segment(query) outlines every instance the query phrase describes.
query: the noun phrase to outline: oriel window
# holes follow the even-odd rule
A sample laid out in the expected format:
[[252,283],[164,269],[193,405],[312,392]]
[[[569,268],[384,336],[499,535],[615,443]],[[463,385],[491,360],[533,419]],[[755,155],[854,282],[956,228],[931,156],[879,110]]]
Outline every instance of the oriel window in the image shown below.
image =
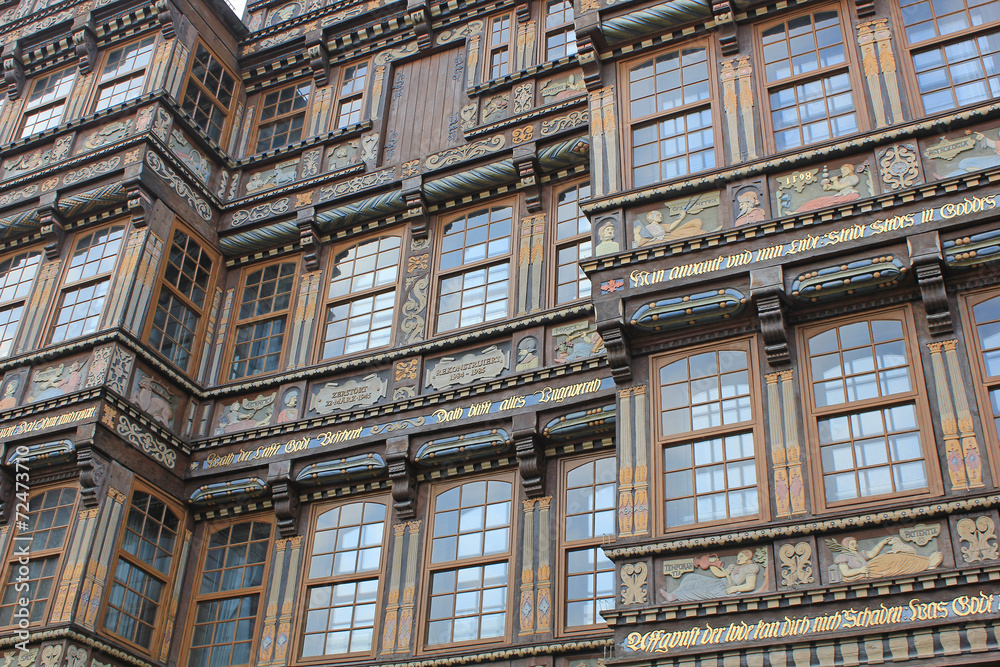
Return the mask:
[[490,18],[488,22],[489,28],[486,67],[487,79],[491,80],[505,76],[511,72],[510,54],[510,47],[512,24],[512,18],[510,13]]
[[283,262],[269,265],[246,273],[244,277],[229,375],[230,380],[279,370],[298,265],[293,262]]
[[112,225],[78,237],[63,280],[63,284],[50,338],[53,343],[91,334],[98,330],[103,314],[104,305],[111,283],[111,279],[123,242],[126,228],[122,225]]
[[41,261],[41,251],[33,250],[8,256],[0,262],[0,358],[10,354],[24,311],[26,299],[29,295]]
[[368,68],[368,62],[361,62],[343,68],[340,86],[336,126],[342,128],[360,123],[362,119],[364,97]]
[[236,93],[236,79],[201,43],[196,47],[181,107],[192,117],[194,123],[214,141],[220,142],[229,117]]
[[577,53],[576,37],[574,25],[574,9],[572,0],[548,0],[546,6],[545,29],[545,60],[555,60],[564,56]]
[[556,303],[561,304],[587,297],[591,295],[591,283],[578,265],[581,260],[591,257],[593,253],[590,221],[579,206],[580,201],[590,197],[590,183],[582,183],[558,191],[555,204],[557,265],[556,270]]
[[255,152],[262,152],[282,147],[300,141],[302,137],[312,84],[307,81],[266,93],[263,97],[258,135]]

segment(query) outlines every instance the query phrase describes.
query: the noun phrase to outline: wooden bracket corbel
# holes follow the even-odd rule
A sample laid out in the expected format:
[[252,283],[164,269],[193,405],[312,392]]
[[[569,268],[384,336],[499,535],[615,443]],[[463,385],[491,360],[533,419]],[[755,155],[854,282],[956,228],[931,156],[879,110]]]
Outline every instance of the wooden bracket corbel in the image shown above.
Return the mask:
[[57,258],[60,254],[65,235],[66,221],[58,210],[54,195],[45,203],[40,202],[39,211],[40,232],[45,241],[44,249],[47,259],[52,260]]
[[785,297],[782,271],[780,266],[776,266],[750,271],[751,298],[756,306],[766,353],[769,362],[773,367],[790,363],[790,353],[786,326],[783,315],[783,304]]
[[430,48],[433,43],[433,32],[431,24],[431,14],[427,4],[426,0],[407,0],[407,14],[408,22],[414,26],[414,30],[417,36],[417,42],[418,50],[424,50]]
[[310,271],[314,271],[319,269],[320,262],[319,258],[321,246],[320,234],[315,222],[315,210],[312,206],[298,210],[296,222],[300,233],[300,243],[303,253],[306,269]]
[[402,180],[402,190],[406,207],[403,218],[409,222],[412,239],[425,240],[428,236],[428,210],[422,187],[422,177],[418,175]]
[[413,465],[409,458],[409,436],[401,436],[394,438],[389,438],[386,442],[386,459],[393,501],[394,509],[398,518],[404,520],[411,520],[416,517],[417,505],[417,484]]
[[513,419],[513,437],[521,482],[527,497],[532,498],[540,497],[545,495],[546,460],[544,454],[544,448],[541,436],[537,431],[536,415],[532,413],[516,414]]
[[80,470],[79,477],[79,482],[81,490],[80,495],[85,507],[92,509],[98,507],[100,499],[103,495],[101,492],[107,469],[108,462],[96,454],[92,447],[77,447],[77,466]]
[[307,42],[306,49],[306,54],[316,87],[319,88],[326,86],[329,81],[330,70],[329,63],[329,54],[325,43],[320,33],[315,39],[311,39]]
[[599,54],[602,52],[602,48],[607,46],[601,29],[599,12],[594,11],[574,16],[574,22],[577,39],[577,55],[578,63],[583,69],[584,82],[588,90],[596,90],[602,86],[602,68]]
[[88,24],[73,33],[72,38],[78,62],[78,67],[80,74],[86,74],[92,71],[96,63],[97,49],[97,39],[96,32],[92,25]]
[[739,50],[738,37],[735,20],[735,9],[731,0],[714,0],[712,4],[713,16],[718,32],[722,55],[729,56],[736,54]]
[[154,3],[153,7],[161,32],[166,39],[173,39],[177,33],[177,17],[170,0],[158,0]]
[[907,237],[907,243],[911,265],[913,266],[925,311],[929,330],[934,335],[947,334],[953,332],[953,319],[944,282],[944,260],[938,231],[931,231]]
[[148,225],[152,213],[153,201],[144,188],[137,183],[128,186],[127,193],[127,205],[132,218],[133,227],[140,228]]
[[541,200],[542,198],[541,185],[538,177],[541,172],[537,159],[536,145],[532,142],[513,147],[513,155],[514,165],[517,170],[519,179],[519,188],[525,192],[525,202],[529,212],[535,213],[541,210],[542,206]]
[[278,531],[282,538],[289,538],[298,534],[298,527],[300,512],[300,505],[297,488],[291,478],[291,461],[287,460],[269,463],[267,482],[271,489],[273,508],[274,513],[277,519]]
[[19,98],[23,91],[25,81],[23,60],[20,47],[18,44],[11,53],[5,54],[3,59],[4,79],[7,91],[8,99],[15,100]]

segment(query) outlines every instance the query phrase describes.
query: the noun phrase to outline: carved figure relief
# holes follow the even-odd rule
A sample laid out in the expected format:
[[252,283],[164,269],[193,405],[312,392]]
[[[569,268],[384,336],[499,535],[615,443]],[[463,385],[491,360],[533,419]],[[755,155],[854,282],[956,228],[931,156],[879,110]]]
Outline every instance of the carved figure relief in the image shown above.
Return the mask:
[[660,601],[670,603],[712,599],[760,591],[766,586],[768,558],[766,548],[758,547],[754,549],[743,549],[733,557],[720,557],[714,554],[663,562],[664,585],[659,588]]
[[972,563],[1000,559],[995,523],[992,517],[983,515],[975,518],[967,517],[960,519],[955,526],[960,539],[964,544],[960,547],[964,563]]
[[837,165],[825,165],[821,167],[792,173],[776,179],[776,203],[779,216],[816,210],[845,204],[860,199],[870,197],[877,193],[873,179],[869,162],[866,160],[859,163],[847,162]]
[[554,363],[565,363],[598,355],[605,352],[604,343],[593,322],[589,319],[552,328]]
[[270,168],[253,173],[246,182],[246,193],[251,194],[267,188],[277,187],[295,181],[296,169],[299,162],[298,157],[294,160],[288,161],[276,165]]
[[[131,131],[132,119],[125,119],[127,120],[116,121],[102,127],[90,134],[83,142],[84,147],[91,150],[113,143],[128,136]],[[151,111],[149,108],[142,110],[149,115]]]
[[72,134],[58,138],[54,145],[46,149],[38,149],[32,152],[19,155],[4,162],[4,179],[20,175],[62,160],[67,156],[73,139]]
[[303,9],[302,4],[298,2],[292,2],[282,6],[271,12],[266,23],[267,27],[271,27],[294,18],[301,14]]
[[503,119],[507,117],[508,103],[507,93],[496,95],[486,100],[482,114],[482,123],[486,124]]
[[175,129],[171,132],[168,145],[172,152],[204,182],[207,182],[211,174],[211,164],[204,155],[191,144],[188,140],[180,131]]
[[912,575],[934,569],[943,563],[943,555],[937,548],[937,535],[940,531],[940,525],[916,526],[917,530],[902,527],[896,535],[858,540],[853,535],[838,539],[826,538],[826,545],[834,555],[833,562],[829,569],[829,579],[831,583]]
[[173,428],[174,417],[177,413],[179,404],[179,397],[172,392],[155,378],[136,368],[135,375],[130,401],[139,408],[148,413],[157,421],[169,428]]
[[719,215],[720,192],[708,192],[658,205],[654,208],[638,209],[632,223],[634,248],[703,234],[718,230],[721,226]]
[[7,410],[17,406],[19,396],[19,390],[22,386],[24,374],[23,372],[18,372],[7,375],[0,390],[0,411]]
[[282,394],[281,403],[281,408],[276,419],[277,424],[293,422],[298,419],[301,389],[297,388],[289,388]]
[[248,398],[239,399],[223,407],[218,418],[214,431],[215,435],[227,434],[265,426],[270,423],[273,413],[276,391],[269,394],[262,394],[252,399]]
[[735,215],[734,222],[735,226],[739,226],[756,224],[767,219],[769,215],[763,204],[765,198],[758,186],[754,185],[749,185],[736,189]]
[[635,563],[627,563],[622,566],[620,574],[621,583],[621,605],[641,604],[647,601],[647,590],[648,566],[644,561]]
[[28,387],[26,402],[30,403],[52,398],[56,398],[75,391],[81,388],[89,359],[85,357],[71,361],[65,361],[58,364],[34,371]]
[[600,256],[617,253],[621,250],[621,245],[617,237],[617,232],[614,218],[605,218],[598,223],[597,230],[597,234],[599,241],[595,249],[595,255]]
[[515,371],[520,372],[534,369],[539,367],[540,361],[538,350],[538,343],[536,338],[532,336],[525,336],[518,344]]
[[921,142],[922,154],[928,160],[924,164],[928,178],[941,179],[1000,166],[1000,128],[984,128],[974,129],[970,128],[951,136],[947,135],[940,136],[936,141]]

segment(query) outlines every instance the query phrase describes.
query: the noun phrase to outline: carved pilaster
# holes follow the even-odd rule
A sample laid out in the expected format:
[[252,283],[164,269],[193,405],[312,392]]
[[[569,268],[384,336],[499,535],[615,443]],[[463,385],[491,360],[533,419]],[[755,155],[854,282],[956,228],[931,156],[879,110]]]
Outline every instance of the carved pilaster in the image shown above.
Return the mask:
[[95,67],[97,51],[96,38],[96,33],[91,25],[86,25],[72,34],[72,38],[78,61],[78,66],[80,74],[87,74]]
[[306,47],[306,53],[317,89],[324,87],[328,84],[330,71],[329,64],[329,54],[326,48],[325,41],[319,38],[314,41],[311,40]]
[[412,463],[409,459],[409,437],[388,438],[386,445],[386,461],[388,465],[388,473],[391,485],[391,491],[397,516],[401,519],[410,520],[416,518],[417,485]]
[[103,495],[101,490],[108,464],[89,447],[82,447],[77,450],[77,465],[80,470],[79,479],[81,491],[80,495],[85,507],[90,508],[97,508]]
[[5,56],[3,60],[4,79],[7,90],[7,94],[10,100],[15,100],[19,98],[23,92],[25,79],[24,74],[24,67],[20,49],[18,45],[11,54]]
[[536,148],[534,142],[514,147],[514,164],[518,173],[520,187],[525,193],[525,202],[529,212],[536,212],[541,210],[541,185],[536,175],[541,174],[537,159]]
[[943,273],[944,261],[938,233],[934,231],[908,237],[907,242],[911,263],[914,268],[930,332],[936,335],[953,332],[953,320],[944,283]]
[[269,464],[268,477],[268,483],[271,488],[273,507],[277,522],[279,534],[284,538],[291,538],[297,534],[298,521],[300,512],[300,505],[297,491],[291,477],[291,462],[286,460]]
[[515,415],[513,434],[516,454],[523,488],[527,497],[532,498],[540,497],[545,495],[545,480],[546,464],[543,443],[537,431],[534,414]]
[[788,344],[787,331],[783,315],[782,304],[784,297],[783,281],[781,267],[777,266],[750,272],[751,288],[751,296],[757,308],[768,361],[772,365],[782,365],[790,362],[790,355]]

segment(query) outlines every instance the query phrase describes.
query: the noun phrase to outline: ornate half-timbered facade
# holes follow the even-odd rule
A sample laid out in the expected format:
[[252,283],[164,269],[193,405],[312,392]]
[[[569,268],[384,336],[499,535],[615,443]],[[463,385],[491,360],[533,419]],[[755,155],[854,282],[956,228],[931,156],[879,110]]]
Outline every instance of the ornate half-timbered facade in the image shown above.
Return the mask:
[[239,18],[220,0],[9,0],[0,4],[4,88],[0,112],[0,664],[24,667],[316,667],[330,665],[558,667],[722,665],[989,664],[1000,642],[998,523],[1000,460],[1000,208],[1000,9],[994,0],[656,1],[343,2],[259,0]]

